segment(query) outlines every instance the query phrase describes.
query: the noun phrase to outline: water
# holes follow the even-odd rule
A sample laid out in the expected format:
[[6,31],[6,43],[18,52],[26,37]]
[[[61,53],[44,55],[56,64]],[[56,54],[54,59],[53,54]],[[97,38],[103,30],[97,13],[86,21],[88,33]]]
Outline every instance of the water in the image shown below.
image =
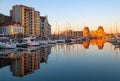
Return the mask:
[[1,57],[0,62],[0,81],[120,81],[120,49],[118,48],[114,48],[114,46],[109,43],[105,42],[101,40],[90,40],[92,41],[85,42],[82,44],[64,44],[45,47],[30,47],[26,49],[21,48],[23,49],[5,50],[0,50],[2,52],[8,52],[5,54],[0,56]]

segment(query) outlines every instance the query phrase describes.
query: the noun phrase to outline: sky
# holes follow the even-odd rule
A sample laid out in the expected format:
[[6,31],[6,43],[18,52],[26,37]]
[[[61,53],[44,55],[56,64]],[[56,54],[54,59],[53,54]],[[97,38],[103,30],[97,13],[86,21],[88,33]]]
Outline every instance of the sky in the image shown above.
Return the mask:
[[67,28],[68,26],[70,29],[77,30],[83,30],[84,26],[88,26],[90,29],[91,30],[97,30],[98,26],[103,26],[106,33],[107,32],[120,32],[120,0],[0,0],[0,13],[2,13],[6,15],[9,15],[9,12],[13,5],[20,4],[28,6],[33,7],[36,9],[34,10],[40,11],[41,16],[47,15],[48,17],[49,22],[52,26],[52,32],[59,30],[62,30]]

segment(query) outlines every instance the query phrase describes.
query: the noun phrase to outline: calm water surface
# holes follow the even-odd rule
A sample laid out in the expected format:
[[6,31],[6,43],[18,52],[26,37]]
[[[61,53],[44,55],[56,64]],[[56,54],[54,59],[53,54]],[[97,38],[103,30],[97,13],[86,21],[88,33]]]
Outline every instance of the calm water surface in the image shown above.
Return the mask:
[[[0,81],[120,81],[120,49],[118,48],[114,48],[114,46],[109,43],[105,43],[104,41],[98,40],[90,40],[92,41],[85,42],[82,44],[66,44],[43,47],[30,47],[26,49],[24,48],[20,48],[12,50],[0,50],[1,55],[0,58]],[[4,55],[3,53],[4,51]]]

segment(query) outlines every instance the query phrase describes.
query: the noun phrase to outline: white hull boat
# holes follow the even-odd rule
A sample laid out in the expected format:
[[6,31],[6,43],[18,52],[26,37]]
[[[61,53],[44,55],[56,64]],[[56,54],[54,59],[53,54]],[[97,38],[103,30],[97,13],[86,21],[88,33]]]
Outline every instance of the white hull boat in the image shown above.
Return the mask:
[[50,40],[49,39],[48,44],[56,44],[58,42],[56,41]]
[[40,41],[40,43],[39,41],[40,45],[48,45],[48,42],[46,41]]
[[32,46],[39,46],[39,44],[40,46],[39,41],[37,41],[35,37],[28,37],[24,38],[24,39],[27,44],[27,45]]
[[11,49],[16,48],[16,44],[13,40],[12,42],[12,39],[4,38],[0,40],[0,48],[7,49]]

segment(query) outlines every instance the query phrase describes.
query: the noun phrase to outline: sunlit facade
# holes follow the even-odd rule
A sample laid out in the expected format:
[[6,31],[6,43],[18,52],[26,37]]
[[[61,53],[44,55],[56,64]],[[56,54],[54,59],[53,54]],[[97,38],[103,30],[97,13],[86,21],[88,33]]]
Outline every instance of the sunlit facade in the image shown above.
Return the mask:
[[84,27],[83,32],[83,37],[90,37],[90,32],[89,27]]
[[4,23],[0,24],[0,34],[9,35],[16,35],[20,34],[24,35],[24,29],[21,25],[20,23],[16,22],[13,22],[9,23]]
[[35,11],[35,22],[34,20],[35,23],[34,28],[34,32],[36,36],[40,36],[40,12],[39,11]]
[[103,26],[99,26],[96,32],[96,36],[99,38],[100,37],[104,37],[105,36],[105,32],[104,31]]
[[39,24],[40,20],[39,17],[40,19],[40,14],[37,10],[36,12],[35,9],[31,7],[23,6],[25,5],[16,5],[14,6],[13,7],[11,11],[10,10],[10,14],[11,16],[13,21],[16,21],[21,23],[24,28],[24,32],[26,36],[32,35],[39,36],[40,34],[40,22]]
[[96,31],[92,30],[90,33],[91,37],[96,37]]

